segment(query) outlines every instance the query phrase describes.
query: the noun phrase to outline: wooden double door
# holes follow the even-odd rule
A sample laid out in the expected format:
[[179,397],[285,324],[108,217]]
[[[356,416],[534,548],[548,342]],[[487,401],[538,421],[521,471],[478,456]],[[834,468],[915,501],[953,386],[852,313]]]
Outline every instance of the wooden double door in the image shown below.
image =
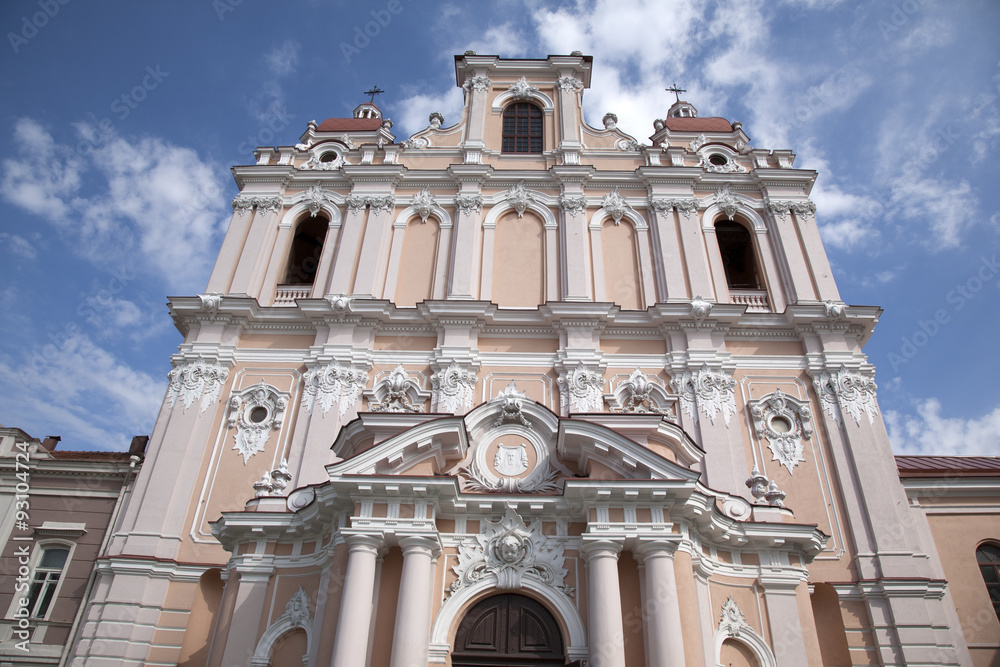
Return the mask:
[[500,594],[486,599],[473,606],[465,616],[458,628],[452,660],[453,667],[526,667],[559,666],[566,664],[562,636],[556,620],[548,610],[535,600],[516,594]]

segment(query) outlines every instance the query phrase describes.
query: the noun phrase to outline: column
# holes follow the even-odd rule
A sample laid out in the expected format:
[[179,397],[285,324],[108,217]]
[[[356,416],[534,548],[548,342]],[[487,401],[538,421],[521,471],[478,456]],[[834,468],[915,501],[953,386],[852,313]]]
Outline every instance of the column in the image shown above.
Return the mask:
[[377,558],[383,543],[380,537],[371,535],[351,534],[345,537],[349,547],[349,553],[340,608],[338,616],[331,667],[356,667],[366,665],[367,653],[372,616]]
[[778,667],[800,667],[809,663],[798,605],[796,589],[801,583],[796,579],[773,577],[761,577],[759,581],[764,591],[768,620],[771,631],[773,648]]
[[356,257],[359,250],[361,235],[364,225],[364,218],[366,205],[362,197],[352,195],[346,199],[347,212],[340,235],[339,244],[337,245],[332,269],[329,279],[330,283],[325,290],[325,294],[346,294],[350,293]]
[[[266,607],[266,592],[268,583],[273,570],[270,566],[247,568],[237,566],[239,578],[234,609],[225,640],[225,648],[222,659],[222,665],[248,664],[255,650],[262,612]],[[233,579],[231,575],[228,584],[233,585]]]
[[595,667],[625,667],[624,634],[617,560],[623,544],[607,540],[584,541],[583,546],[588,568],[588,591],[587,595],[590,666]]
[[645,579],[642,591],[642,605],[645,621],[644,632],[647,646],[646,664],[652,667],[684,667],[685,660],[681,619],[674,568],[673,555],[677,546],[676,542],[652,541],[642,543],[633,551],[645,569]]
[[403,562],[394,629],[390,667],[423,667],[427,664],[430,622],[430,604],[432,579],[429,575],[434,552],[439,548],[436,538],[429,536],[411,536],[398,539],[403,553]]

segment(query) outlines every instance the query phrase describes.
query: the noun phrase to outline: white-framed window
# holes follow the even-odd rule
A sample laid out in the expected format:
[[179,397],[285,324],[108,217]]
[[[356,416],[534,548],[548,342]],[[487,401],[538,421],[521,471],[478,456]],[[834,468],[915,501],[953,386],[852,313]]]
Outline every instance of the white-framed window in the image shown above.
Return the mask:
[[28,606],[31,618],[42,619],[46,618],[54,600],[70,554],[70,547],[60,544],[52,544],[42,547],[32,575],[28,595]]
[[47,540],[36,543],[30,558],[30,572],[26,590],[18,589],[13,597],[6,618],[14,618],[16,614],[25,614],[22,610],[22,600],[26,603],[28,618],[34,620],[44,620],[50,617],[64,579],[68,565],[72,560],[75,544],[60,540]]

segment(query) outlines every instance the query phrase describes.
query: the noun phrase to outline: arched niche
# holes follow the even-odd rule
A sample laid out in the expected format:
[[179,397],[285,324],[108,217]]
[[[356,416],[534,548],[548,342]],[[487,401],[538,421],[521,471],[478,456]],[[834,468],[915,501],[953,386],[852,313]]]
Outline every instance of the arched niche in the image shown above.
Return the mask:
[[543,218],[528,210],[520,218],[514,211],[510,211],[497,222],[494,233],[493,246],[492,301],[501,307],[520,308],[534,308],[546,302],[546,238]]

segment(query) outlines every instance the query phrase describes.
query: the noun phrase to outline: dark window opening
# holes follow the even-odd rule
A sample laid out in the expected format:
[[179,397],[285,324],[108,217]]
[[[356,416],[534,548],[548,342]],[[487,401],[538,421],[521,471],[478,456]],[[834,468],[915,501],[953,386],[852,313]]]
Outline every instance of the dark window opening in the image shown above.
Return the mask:
[[719,166],[723,166],[727,164],[728,160],[724,155],[718,154],[712,154],[709,158],[709,162],[714,165]]
[[1000,547],[990,544],[984,544],[978,548],[976,554],[979,567],[995,612],[1000,620]]
[[284,283],[291,285],[310,285],[314,282],[323,246],[329,223],[325,218],[318,217],[305,220],[299,224],[292,242],[291,254]]
[[505,109],[503,115],[502,152],[507,153],[542,153],[542,112],[540,108],[531,103],[515,103]]
[[721,256],[725,271],[727,283],[730,288],[741,289],[760,289],[760,283],[756,264],[754,248],[751,236],[747,229],[737,222],[724,221],[716,223],[715,228]]
[[320,162],[327,163],[332,162],[337,159],[337,154],[334,152],[325,152],[320,157]]

